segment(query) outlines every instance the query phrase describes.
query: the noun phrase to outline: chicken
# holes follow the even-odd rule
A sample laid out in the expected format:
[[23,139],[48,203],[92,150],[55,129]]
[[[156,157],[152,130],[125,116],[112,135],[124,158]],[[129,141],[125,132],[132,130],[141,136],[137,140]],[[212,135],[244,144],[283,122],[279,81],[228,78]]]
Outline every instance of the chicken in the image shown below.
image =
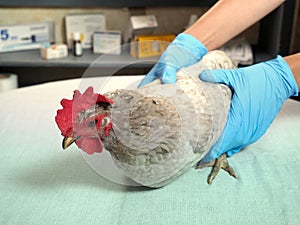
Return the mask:
[[141,185],[149,187],[161,187],[169,183],[192,167],[215,166],[208,179],[208,183],[212,182],[221,167],[235,177],[233,169],[229,166],[225,154],[215,161],[208,164],[199,164],[200,160],[205,156],[221,135],[225,125],[231,101],[231,91],[226,85],[203,82],[197,77],[203,69],[234,68],[235,64],[226,54],[220,51],[211,51],[198,63],[178,71],[176,84],[161,84],[158,79],[140,88],[134,90],[120,89],[106,93],[102,95],[94,92],[91,86],[82,94],[76,89],[72,100],[63,99],[61,103],[63,109],[58,110],[55,120],[64,137],[63,144],[64,150],[74,142],[78,147],[89,154],[102,152],[104,148],[109,151],[115,164],[129,177]]

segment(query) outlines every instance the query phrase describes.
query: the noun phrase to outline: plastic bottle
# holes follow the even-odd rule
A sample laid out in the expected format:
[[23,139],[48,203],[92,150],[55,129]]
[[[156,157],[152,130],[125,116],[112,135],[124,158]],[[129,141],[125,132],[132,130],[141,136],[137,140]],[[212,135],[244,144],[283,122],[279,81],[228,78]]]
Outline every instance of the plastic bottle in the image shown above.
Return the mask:
[[74,32],[73,35],[73,52],[74,56],[82,56],[83,53],[81,39],[81,33],[79,32]]

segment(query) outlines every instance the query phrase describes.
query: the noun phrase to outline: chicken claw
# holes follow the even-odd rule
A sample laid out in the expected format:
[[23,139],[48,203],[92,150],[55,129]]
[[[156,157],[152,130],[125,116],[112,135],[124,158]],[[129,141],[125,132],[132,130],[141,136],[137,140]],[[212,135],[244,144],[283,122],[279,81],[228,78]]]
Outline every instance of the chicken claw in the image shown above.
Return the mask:
[[212,170],[207,179],[208,184],[211,184],[212,182],[215,178],[220,170],[221,169],[225,170],[226,171],[232,176],[237,179],[237,177],[233,169],[229,164],[227,158],[226,153],[224,153],[218,158],[207,163],[201,161],[197,164],[196,169],[201,169],[207,167],[212,167]]

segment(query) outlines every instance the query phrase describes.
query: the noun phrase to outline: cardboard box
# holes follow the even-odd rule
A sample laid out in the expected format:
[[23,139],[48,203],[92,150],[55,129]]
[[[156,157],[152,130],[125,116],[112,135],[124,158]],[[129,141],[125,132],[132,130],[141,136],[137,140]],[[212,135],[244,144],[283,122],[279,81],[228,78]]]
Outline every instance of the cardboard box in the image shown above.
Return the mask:
[[71,14],[66,16],[65,18],[66,32],[66,36],[67,44],[69,48],[72,48],[72,36],[74,32],[79,32],[81,33],[81,37],[82,47],[86,49],[88,48],[92,48],[92,37],[94,33],[94,32],[101,31],[105,31],[106,27],[106,18],[104,14],[98,13],[100,14]]
[[64,44],[60,44],[58,45],[52,45],[48,47],[43,47],[40,49],[41,57],[48,60],[51,59],[63,58],[68,56],[68,49],[66,45]]
[[0,52],[6,52],[24,50],[33,49],[37,49],[44,45],[49,45],[52,40],[53,36],[51,29],[53,29],[53,23],[49,22],[43,22],[45,23],[24,24],[16,25],[0,26]]
[[96,54],[100,53],[101,54],[107,54],[120,55],[121,51],[121,32],[119,31],[104,31],[100,32],[95,32],[93,36],[93,52]]
[[123,33],[123,39],[124,43],[128,43],[134,36],[143,35],[152,35],[154,31],[158,26],[158,24],[155,16],[153,15],[142,15],[140,16],[131,16],[129,20],[128,25],[126,29]]
[[165,35],[147,36],[137,36],[132,40],[130,48],[130,53],[132,57],[137,58],[151,57],[156,56],[160,56],[165,50],[170,43],[174,40],[175,36],[176,35],[170,34],[169,35]]

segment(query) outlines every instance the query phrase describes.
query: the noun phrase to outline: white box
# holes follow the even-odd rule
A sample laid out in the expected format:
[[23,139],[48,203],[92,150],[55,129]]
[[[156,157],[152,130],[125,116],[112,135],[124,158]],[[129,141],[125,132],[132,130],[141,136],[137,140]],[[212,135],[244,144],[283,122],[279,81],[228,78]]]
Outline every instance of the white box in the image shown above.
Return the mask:
[[47,22],[42,23],[16,25],[0,26],[0,52],[5,52],[22,50],[35,49],[39,48],[44,45],[49,45],[53,36],[51,33],[51,23]]
[[40,51],[42,58],[47,59],[52,59],[63,58],[67,56],[68,56],[68,50],[67,45],[63,44],[59,44],[57,45],[52,45],[48,47],[42,47],[40,50]]
[[141,15],[139,16],[131,16],[129,20],[127,28],[124,32],[124,42],[127,43],[129,42],[132,37],[139,35],[152,35],[154,30],[158,27],[158,24],[155,15]]
[[138,30],[152,28],[156,28],[158,25],[156,19],[157,18],[153,15],[141,15],[139,16],[132,16],[131,15],[130,20],[133,30],[137,31]]
[[105,31],[106,27],[106,18],[104,14],[98,13],[100,14],[71,14],[66,16],[65,18],[66,30],[66,34],[67,44],[69,48],[72,48],[72,34],[75,32],[79,32],[81,33],[81,37],[82,47],[86,49],[88,48],[92,48],[92,36],[94,32],[99,31]]
[[121,32],[119,31],[103,31],[101,32],[95,32],[93,36],[93,52],[97,54],[97,53],[106,54],[120,55],[121,51]]

